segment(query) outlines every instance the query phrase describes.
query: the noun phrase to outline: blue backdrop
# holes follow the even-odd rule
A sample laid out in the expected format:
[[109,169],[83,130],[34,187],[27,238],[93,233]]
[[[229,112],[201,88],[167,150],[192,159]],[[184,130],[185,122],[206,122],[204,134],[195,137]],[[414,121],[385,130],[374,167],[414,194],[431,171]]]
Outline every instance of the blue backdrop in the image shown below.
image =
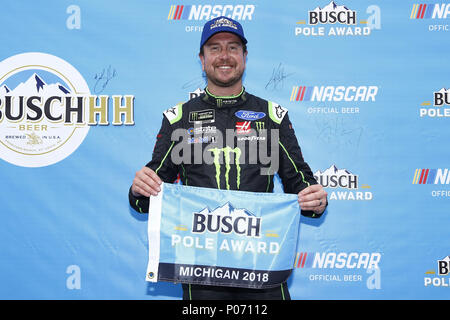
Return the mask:
[[[449,149],[450,85],[449,42],[450,2],[335,1],[319,0],[274,2],[268,1],[179,2],[157,1],[23,1],[4,1],[0,15],[2,42],[0,51],[0,122],[0,299],[181,299],[181,286],[169,283],[150,284],[145,281],[147,258],[147,216],[136,213],[128,205],[127,193],[135,174],[150,158],[164,110],[195,95],[205,85],[198,56],[201,28],[206,20],[221,13],[242,22],[248,41],[248,59],[244,82],[247,91],[280,104],[288,110],[305,158],[329,194],[329,207],[321,219],[302,219],[294,271],[288,282],[292,299],[449,299],[450,154]],[[275,192],[283,192],[279,183]]]

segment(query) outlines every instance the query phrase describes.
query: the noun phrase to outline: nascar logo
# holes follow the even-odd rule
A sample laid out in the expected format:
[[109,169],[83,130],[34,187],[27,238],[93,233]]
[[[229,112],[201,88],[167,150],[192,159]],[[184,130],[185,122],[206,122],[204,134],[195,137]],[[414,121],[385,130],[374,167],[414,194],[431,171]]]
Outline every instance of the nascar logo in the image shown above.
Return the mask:
[[378,91],[378,86],[347,86],[349,87],[341,86],[294,86],[291,92],[290,101],[374,101]]
[[298,86],[294,86],[292,90],[290,101],[309,101],[311,100],[312,92],[314,88],[315,87]]
[[450,178],[449,169],[445,168],[447,169],[416,169],[415,172],[413,179],[412,184],[449,184],[450,182]]
[[255,10],[255,5],[171,5],[168,16],[167,20],[209,20],[213,18],[221,16],[225,16],[231,18],[235,20],[252,20],[252,16]]
[[435,18],[442,19],[447,19],[450,13],[450,3],[447,4],[443,3],[441,4],[414,4],[412,8],[410,19],[437,19]]
[[359,268],[368,269],[376,269],[381,259],[381,254],[377,252],[371,253],[364,253],[350,252],[351,253],[342,252],[338,253],[334,252],[297,252],[294,264],[294,268],[313,268],[324,269],[328,268],[333,269],[344,269],[342,268],[351,269]]

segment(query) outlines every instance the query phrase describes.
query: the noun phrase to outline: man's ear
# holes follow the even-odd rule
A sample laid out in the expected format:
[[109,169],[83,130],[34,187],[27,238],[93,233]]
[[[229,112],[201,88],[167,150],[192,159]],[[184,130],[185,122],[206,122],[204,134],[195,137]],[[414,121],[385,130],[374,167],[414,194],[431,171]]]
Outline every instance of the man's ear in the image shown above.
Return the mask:
[[202,67],[202,71],[205,71],[204,64],[204,55],[200,53],[199,52],[199,57],[201,61]]

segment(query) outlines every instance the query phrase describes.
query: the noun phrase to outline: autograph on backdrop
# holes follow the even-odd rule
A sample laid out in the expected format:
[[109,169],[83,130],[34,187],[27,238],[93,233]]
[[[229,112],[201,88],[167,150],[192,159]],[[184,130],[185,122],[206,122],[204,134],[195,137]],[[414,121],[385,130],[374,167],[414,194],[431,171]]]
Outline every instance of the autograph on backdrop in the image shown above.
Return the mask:
[[276,90],[283,89],[284,85],[284,79],[285,79],[290,76],[294,74],[293,73],[287,74],[284,72],[284,68],[280,62],[278,66],[279,67],[274,68],[270,79],[266,85],[265,88],[267,90],[271,89],[272,90]]
[[118,75],[115,69],[110,65],[109,64],[108,68],[104,68],[100,73],[95,74],[94,79],[96,82],[94,86],[94,94],[98,94],[104,91],[110,80],[111,80]]

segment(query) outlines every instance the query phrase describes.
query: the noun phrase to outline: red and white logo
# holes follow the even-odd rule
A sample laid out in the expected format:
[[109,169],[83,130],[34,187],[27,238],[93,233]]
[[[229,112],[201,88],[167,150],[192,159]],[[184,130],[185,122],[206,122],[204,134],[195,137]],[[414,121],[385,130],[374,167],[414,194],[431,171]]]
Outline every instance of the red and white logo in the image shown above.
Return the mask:
[[251,121],[245,121],[243,122],[236,122],[236,133],[239,134],[246,134],[250,133],[251,127],[250,128]]

